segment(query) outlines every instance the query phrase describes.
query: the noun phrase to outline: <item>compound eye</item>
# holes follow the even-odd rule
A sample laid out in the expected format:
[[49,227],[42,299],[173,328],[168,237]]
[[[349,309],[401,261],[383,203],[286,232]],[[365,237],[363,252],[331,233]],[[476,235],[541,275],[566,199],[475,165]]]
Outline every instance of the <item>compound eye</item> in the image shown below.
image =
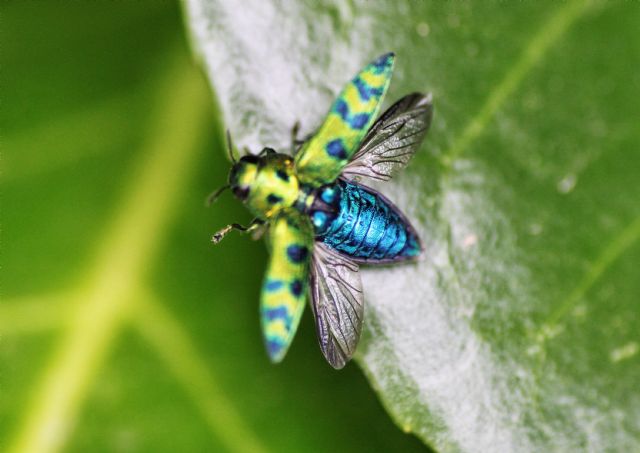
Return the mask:
[[250,189],[248,187],[236,186],[232,186],[231,190],[235,197],[243,201],[244,201],[248,198]]

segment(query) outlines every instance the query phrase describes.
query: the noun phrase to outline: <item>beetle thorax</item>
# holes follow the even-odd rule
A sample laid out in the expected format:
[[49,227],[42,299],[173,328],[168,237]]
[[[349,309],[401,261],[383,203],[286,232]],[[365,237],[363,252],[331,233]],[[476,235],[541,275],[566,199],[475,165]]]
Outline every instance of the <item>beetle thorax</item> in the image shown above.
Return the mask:
[[298,198],[299,182],[293,170],[293,161],[291,157],[283,154],[273,153],[262,157],[250,156],[243,157],[232,169],[229,179],[232,189],[238,198],[242,199],[252,213],[258,218],[267,219],[272,217],[285,208],[293,206]]

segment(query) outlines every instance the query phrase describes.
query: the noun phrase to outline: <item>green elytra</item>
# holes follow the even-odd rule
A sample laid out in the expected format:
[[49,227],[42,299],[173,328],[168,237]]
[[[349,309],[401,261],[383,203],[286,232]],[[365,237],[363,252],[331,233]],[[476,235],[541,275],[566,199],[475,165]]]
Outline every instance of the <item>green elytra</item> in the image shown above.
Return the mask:
[[[233,164],[229,177],[229,187],[256,217],[248,228],[233,224],[218,232],[212,239],[217,244],[230,229],[249,231],[265,226],[269,229],[270,260],[262,287],[260,302],[261,324],[267,351],[271,361],[278,362],[284,358],[298,327],[307,297],[311,297],[321,349],[332,367],[341,368],[352,355],[360,335],[363,299],[357,263],[369,260],[344,248],[334,248],[335,236],[319,242],[327,211],[333,218],[338,211],[346,220],[368,216],[370,226],[361,234],[359,225],[350,227],[357,235],[370,234],[370,230],[376,221],[381,232],[378,239],[383,242],[386,224],[395,222],[395,239],[391,247],[401,245],[391,259],[377,261],[382,262],[416,257],[422,250],[417,235],[403,215],[386,199],[372,190],[353,183],[337,183],[356,154],[360,173],[363,167],[369,166],[369,176],[375,178],[382,173],[377,165],[389,160],[403,166],[419,145],[426,132],[431,116],[430,97],[418,94],[405,97],[374,123],[390,81],[395,56],[391,52],[378,58],[364,68],[344,88],[333,104],[323,123],[311,139],[305,142],[293,158],[266,147],[259,155],[246,155]],[[369,143],[381,138],[407,144],[409,151],[396,158],[383,152],[402,147],[378,147],[366,156],[367,149],[361,150],[362,141]],[[344,206],[345,200],[363,201],[363,207]],[[396,124],[403,124],[392,134],[387,131]],[[334,224],[342,226],[345,220],[338,218]],[[367,256],[373,261],[373,250]],[[339,197],[334,194],[341,191],[345,192]]]

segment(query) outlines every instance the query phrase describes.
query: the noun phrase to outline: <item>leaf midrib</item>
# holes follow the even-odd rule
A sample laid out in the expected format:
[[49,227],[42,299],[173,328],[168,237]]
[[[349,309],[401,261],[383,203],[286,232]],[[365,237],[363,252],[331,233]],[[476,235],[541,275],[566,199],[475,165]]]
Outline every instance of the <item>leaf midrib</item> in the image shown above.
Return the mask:
[[[131,173],[128,187],[116,212],[115,219],[96,243],[100,244],[95,263],[89,270],[86,279],[68,292],[68,300],[63,303],[63,307],[71,307],[71,320],[65,327],[23,416],[9,451],[58,451],[64,444],[92,381],[126,320],[141,316],[139,310],[135,310],[140,283],[148,271],[177,208],[181,194],[194,168],[206,122],[210,98],[202,95],[202,87],[186,61],[178,60],[171,63],[157,92],[167,95],[158,107],[148,136],[150,140],[141,151],[139,164]],[[235,431],[221,440],[229,447],[262,450],[241,421],[237,419]],[[210,404],[218,395],[212,390],[211,379],[193,364],[198,362],[196,353],[191,352],[191,373],[185,377],[200,380],[199,388],[207,390]],[[182,341],[181,350],[189,352],[193,349],[188,342]],[[33,308],[38,302],[32,300],[26,308]],[[210,412],[205,410],[203,414],[211,420]],[[218,436],[224,430],[217,429]]]

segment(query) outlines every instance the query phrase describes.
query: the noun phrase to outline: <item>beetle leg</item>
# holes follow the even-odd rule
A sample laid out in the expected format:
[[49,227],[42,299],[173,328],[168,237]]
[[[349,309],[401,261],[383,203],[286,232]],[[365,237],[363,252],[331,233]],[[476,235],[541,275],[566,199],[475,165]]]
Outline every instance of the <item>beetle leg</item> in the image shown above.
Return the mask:
[[258,157],[261,157],[265,155],[269,155],[276,154],[276,151],[273,149],[269,147],[266,147],[262,149],[258,155]]
[[301,126],[299,121],[296,121],[293,126],[291,130],[291,153],[293,157],[298,153],[300,149],[314,134],[310,134],[299,140],[298,136]]
[[212,236],[211,240],[214,244],[218,244],[230,231],[235,230],[242,232],[251,232],[255,230],[264,224],[264,221],[256,218],[247,226],[245,226],[235,223],[228,225],[217,232]]

